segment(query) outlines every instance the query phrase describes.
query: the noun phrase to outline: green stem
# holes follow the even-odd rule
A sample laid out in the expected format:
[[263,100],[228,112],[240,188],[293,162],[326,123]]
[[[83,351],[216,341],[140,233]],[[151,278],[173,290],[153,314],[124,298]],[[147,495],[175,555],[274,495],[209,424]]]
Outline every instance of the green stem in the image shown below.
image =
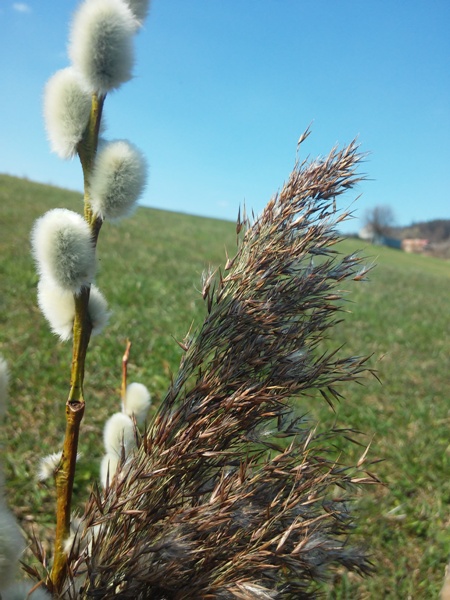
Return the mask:
[[[57,595],[61,594],[67,575],[67,556],[64,550],[64,544],[70,533],[71,506],[80,428],[85,408],[83,389],[86,356],[92,330],[92,325],[88,311],[90,287],[84,287],[80,294],[75,296],[75,316],[73,330],[73,346],[69,396],[66,405],[66,429],[61,460],[55,475],[57,499],[56,504],[56,528],[53,567],[47,584],[50,590]],[[94,94],[92,100],[90,120],[83,137],[78,146],[78,152],[84,175],[84,215],[91,228],[93,243],[96,245],[102,221],[93,216],[89,196],[89,176],[92,171],[97,150],[100,124],[104,99]]]
[[78,153],[83,170],[84,180],[84,215],[87,222],[92,226],[96,220],[93,216],[90,204],[89,181],[89,176],[92,171],[97,150],[101,119],[105,96],[92,95],[91,113],[89,123],[81,141],[78,146]]

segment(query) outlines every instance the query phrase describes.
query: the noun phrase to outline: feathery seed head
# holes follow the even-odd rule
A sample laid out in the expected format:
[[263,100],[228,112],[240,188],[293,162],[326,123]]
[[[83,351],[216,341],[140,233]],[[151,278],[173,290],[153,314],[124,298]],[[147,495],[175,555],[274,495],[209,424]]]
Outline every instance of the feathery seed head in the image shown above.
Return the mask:
[[99,150],[95,163],[94,170],[90,179],[90,186],[91,204],[94,214],[105,219],[119,219],[130,214],[135,207],[137,201],[145,187],[147,175],[147,167],[145,159],[141,152],[127,141],[120,140],[107,143]]
[[105,94],[109,91],[118,87],[132,77],[131,71],[133,64],[133,50],[132,39],[136,29],[136,22],[132,12],[126,3],[121,0],[85,0],[76,13],[73,21],[69,49],[69,54],[75,67],[83,77],[90,91],[94,93]]
[[8,398],[9,372],[7,364],[1,355],[0,358],[0,418],[5,414]]
[[[354,143],[341,151],[333,150],[326,159],[296,166],[285,186],[252,225],[246,218],[237,229],[244,229],[236,256],[227,262],[225,273],[204,276],[202,293],[209,314],[186,348],[179,369],[139,449],[131,454],[118,482],[104,495],[93,494],[86,511],[89,516],[85,530],[98,521],[108,524],[83,567],[87,570],[84,593],[106,597],[118,588],[123,599],[151,595],[171,597],[175,590],[182,590],[186,599],[215,598],[234,600],[315,597],[316,582],[338,566],[360,573],[370,573],[370,565],[364,551],[347,543],[352,524],[349,504],[333,496],[336,486],[343,490],[374,482],[372,475],[360,472],[360,464],[348,467],[336,463],[332,450],[333,439],[343,432],[333,431],[317,434],[291,406],[293,397],[310,397],[319,391],[330,404],[339,398],[339,383],[357,380],[365,368],[365,357],[342,357],[338,350],[323,353],[319,345],[336,320],[342,294],[336,285],[353,278],[359,267],[353,260],[339,258],[333,247],[340,237],[333,226],[333,199],[358,181],[355,171],[359,158]],[[123,428],[119,422],[114,439],[115,455]]]
[[91,95],[86,89],[79,75],[72,66],[56,72],[47,83],[44,94],[44,115],[46,127],[52,150],[64,159],[70,158],[76,154],[77,145],[81,139],[88,123],[91,109]]
[[106,454],[110,454],[115,455],[120,458],[122,453],[122,447],[126,457],[136,446],[136,442],[134,432],[134,425],[132,419],[127,415],[123,413],[116,413],[107,420],[104,429],[104,445]]
[[82,287],[90,284],[94,277],[96,268],[95,251],[92,240],[89,226],[82,216],[72,211],[65,209],[53,209],[37,220],[32,231],[32,246],[38,269],[42,277],[52,280],[64,290],[77,294],[81,291]]
[[123,410],[130,417],[134,416],[138,425],[142,425],[146,418],[151,402],[151,396],[146,386],[140,383],[135,382],[128,385],[126,391],[126,395]]

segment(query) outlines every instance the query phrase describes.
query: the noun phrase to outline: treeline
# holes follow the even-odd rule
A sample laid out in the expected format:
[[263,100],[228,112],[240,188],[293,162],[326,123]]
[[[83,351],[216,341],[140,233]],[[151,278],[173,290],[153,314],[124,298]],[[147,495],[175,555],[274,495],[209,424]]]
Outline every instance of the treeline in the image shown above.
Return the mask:
[[431,243],[438,243],[450,240],[450,219],[437,219],[432,221],[413,223],[409,226],[399,227],[393,227],[389,229],[392,236],[402,239],[413,238],[421,238],[426,239]]

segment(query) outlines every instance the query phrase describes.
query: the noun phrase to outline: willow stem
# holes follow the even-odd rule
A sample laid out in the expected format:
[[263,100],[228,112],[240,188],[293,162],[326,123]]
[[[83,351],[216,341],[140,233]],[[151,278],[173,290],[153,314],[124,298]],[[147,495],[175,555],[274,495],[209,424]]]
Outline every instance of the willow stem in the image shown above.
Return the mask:
[[55,554],[51,573],[52,591],[60,593],[67,575],[67,556],[64,551],[64,544],[70,532],[70,525],[71,503],[76,460],[76,451],[78,444],[79,428],[84,412],[84,402],[71,403],[66,402],[66,428],[62,459],[59,469],[56,475],[56,489],[57,493],[56,518]]
[[56,520],[55,549],[53,565],[50,577],[53,591],[60,593],[67,574],[67,556],[64,551],[64,544],[70,533],[71,504],[75,474],[80,424],[84,415],[85,403],[83,395],[83,387],[85,368],[85,361],[92,328],[88,311],[90,288],[83,288],[79,296],[75,296],[75,319],[73,331],[73,350],[70,389],[69,397],[66,403],[66,429],[61,460],[55,475],[57,499],[56,504]]
[[93,94],[92,98],[90,120],[82,139],[78,146],[78,154],[82,166],[84,178],[84,215],[87,222],[92,226],[96,220],[93,216],[90,204],[89,177],[92,172],[97,151],[100,126],[105,96],[100,96]]
[[[86,356],[92,330],[92,325],[88,311],[90,287],[83,287],[79,295],[74,295],[75,305],[75,316],[73,330],[73,346],[69,396],[66,405],[66,429],[61,460],[55,475],[57,497],[56,502],[56,523],[55,544],[53,565],[47,586],[56,595],[61,595],[67,575],[67,556],[64,550],[64,545],[70,533],[71,508],[77,456],[80,425],[84,414],[85,404],[83,389]],[[92,242],[96,245],[102,221],[93,216],[89,196],[89,177],[93,168],[98,145],[98,140],[104,97],[93,94],[92,99],[90,120],[82,139],[78,146],[78,153],[84,174],[84,215],[91,228]]]

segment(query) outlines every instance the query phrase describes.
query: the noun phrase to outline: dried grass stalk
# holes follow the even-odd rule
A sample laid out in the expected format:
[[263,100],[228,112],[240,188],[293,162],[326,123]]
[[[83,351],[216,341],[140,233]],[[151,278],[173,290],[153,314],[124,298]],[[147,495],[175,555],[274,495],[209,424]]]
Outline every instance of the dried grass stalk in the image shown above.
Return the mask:
[[342,357],[340,351],[324,352],[319,348],[329,329],[341,319],[343,293],[339,286],[348,279],[363,280],[366,271],[357,255],[341,257],[333,248],[340,239],[335,226],[349,215],[335,215],[334,199],[360,181],[355,171],[361,159],[354,142],[343,150],[333,149],[327,158],[296,165],[287,183],[252,224],[246,217],[237,226],[239,242],[236,256],[227,262],[224,273],[205,274],[202,293],[208,310],[202,328],[183,342],[186,354],[151,427],[142,438],[138,452],[128,461],[104,493],[94,492],[87,505],[79,541],[91,542],[81,552],[74,548],[69,562],[72,578],[65,597],[170,600],[298,599],[316,597],[317,584],[339,566],[365,575],[372,568],[363,550],[348,543],[353,521],[350,506],[355,487],[375,482],[374,476],[334,462],[330,447],[339,430],[318,434],[305,419],[295,415],[291,400],[305,395],[312,399],[319,392],[331,405],[341,396],[336,384],[357,380],[366,369],[366,357]]

